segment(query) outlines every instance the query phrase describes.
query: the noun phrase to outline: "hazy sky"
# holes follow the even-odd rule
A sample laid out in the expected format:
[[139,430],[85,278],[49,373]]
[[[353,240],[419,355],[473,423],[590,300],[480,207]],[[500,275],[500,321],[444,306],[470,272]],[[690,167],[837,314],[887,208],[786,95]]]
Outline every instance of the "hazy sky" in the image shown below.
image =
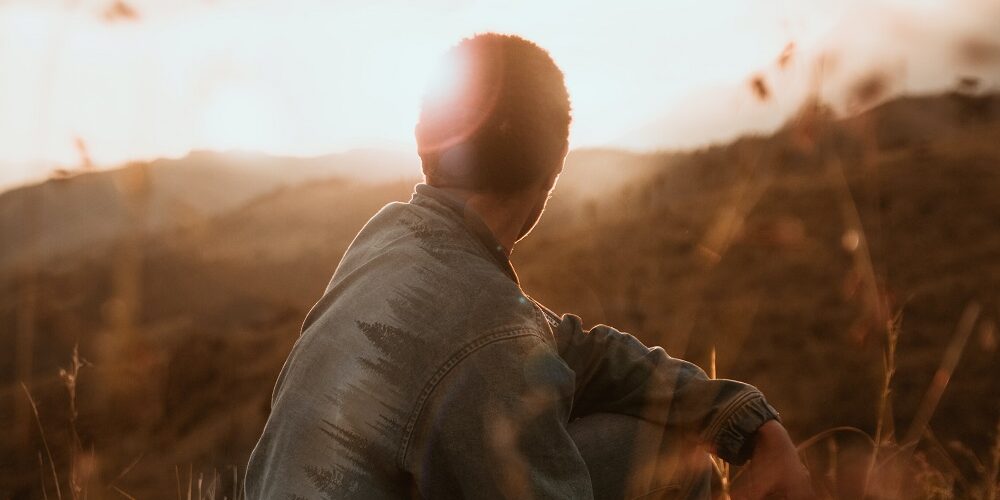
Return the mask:
[[[81,142],[97,165],[111,165],[130,160],[182,155],[192,149],[245,149],[280,154],[315,155],[358,147],[414,148],[412,134],[420,93],[434,61],[461,37],[488,30],[518,33],[546,47],[564,70],[574,106],[572,145],[640,148],[688,147],[778,125],[797,105],[810,86],[818,54],[834,54],[823,88],[835,100],[839,89],[877,69],[892,80],[892,92],[936,90],[951,85],[958,75],[978,75],[989,88],[1000,84],[1000,0],[720,0],[584,1],[358,0],[324,1],[129,0],[126,7],[109,0],[8,0],[0,4],[0,187],[44,176],[55,167],[79,165]],[[748,82],[753,75],[763,75],[774,97],[763,102],[753,98]],[[782,67],[776,60],[790,46],[791,58]]]

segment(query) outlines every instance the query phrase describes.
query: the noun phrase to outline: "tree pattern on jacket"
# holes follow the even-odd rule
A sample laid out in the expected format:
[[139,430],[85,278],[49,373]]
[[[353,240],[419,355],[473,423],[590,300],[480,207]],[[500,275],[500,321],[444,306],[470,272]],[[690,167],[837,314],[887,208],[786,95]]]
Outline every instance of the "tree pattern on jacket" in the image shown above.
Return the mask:
[[[421,366],[428,351],[428,340],[400,326],[406,324],[427,325],[442,324],[440,294],[442,287],[453,286],[451,279],[418,260],[413,262],[419,279],[393,287],[393,295],[385,298],[389,312],[383,319],[372,321],[355,319],[353,325],[368,343],[358,350],[357,362],[364,372],[358,380],[330,390],[327,397],[332,404],[346,414],[342,424],[325,419],[318,423],[320,431],[335,443],[334,450],[344,453],[337,464],[305,464],[304,471],[319,494],[328,499],[369,497],[373,491],[381,490],[384,479],[375,477],[370,469],[372,463],[378,463],[377,457],[394,456],[410,408],[400,408],[396,403],[407,402],[407,394],[401,394],[399,390],[414,373],[415,368]],[[445,266],[452,266],[465,250],[455,244],[454,229],[433,227],[420,216],[398,218],[397,223],[406,228],[424,253]],[[292,499],[301,497],[288,495]]]

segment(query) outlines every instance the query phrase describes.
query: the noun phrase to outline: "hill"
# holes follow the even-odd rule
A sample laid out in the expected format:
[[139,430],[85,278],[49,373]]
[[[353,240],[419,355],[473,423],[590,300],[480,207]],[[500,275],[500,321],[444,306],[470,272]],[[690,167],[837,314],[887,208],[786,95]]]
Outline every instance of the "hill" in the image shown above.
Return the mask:
[[[695,151],[643,154],[597,150],[573,152],[543,220],[512,256],[525,290],[558,312],[579,313],[588,324],[608,323],[708,368],[714,349],[719,376],[743,379],[763,388],[798,440],[833,426],[852,425],[873,432],[881,386],[883,352],[889,343],[886,324],[898,325],[893,424],[905,435],[931,386],[946,389],[929,425],[939,441],[964,443],[974,453],[985,454],[1000,416],[997,355],[1000,270],[1000,97],[955,94],[893,100],[849,119],[835,120],[819,106],[806,108],[780,132]],[[77,387],[79,456],[94,469],[90,494],[100,496],[111,482],[133,495],[147,497],[175,489],[175,466],[220,477],[229,492],[230,466],[243,466],[267,413],[271,386],[307,310],[322,291],[345,248],[370,215],[387,201],[408,199],[414,179],[372,184],[340,176],[271,190],[235,201],[190,224],[162,224],[154,230],[111,233],[106,252],[64,254],[58,267],[23,268],[0,282],[0,336],[15,349],[0,357],[1,396],[11,402],[0,407],[0,423],[16,432],[0,440],[0,485],[17,497],[38,489],[37,436],[17,380],[25,377],[38,404],[49,443],[57,450],[73,449],[65,387],[56,374],[77,341],[90,366],[83,367]],[[942,357],[965,335],[956,369],[942,371]],[[60,471],[69,468],[69,452],[55,457]],[[973,317],[967,333],[959,324],[962,315]]]
[[69,254],[77,252],[96,254],[106,251],[110,242],[134,231],[153,232],[202,223],[212,217],[234,209],[254,198],[282,187],[294,186],[310,180],[341,176],[373,182],[384,182],[407,176],[418,167],[417,159],[394,152],[371,150],[356,150],[345,153],[312,158],[285,158],[249,153],[195,152],[183,158],[132,164],[110,170],[90,171],[53,178],[43,183],[20,187],[0,193],[0,273],[25,265],[60,265]]

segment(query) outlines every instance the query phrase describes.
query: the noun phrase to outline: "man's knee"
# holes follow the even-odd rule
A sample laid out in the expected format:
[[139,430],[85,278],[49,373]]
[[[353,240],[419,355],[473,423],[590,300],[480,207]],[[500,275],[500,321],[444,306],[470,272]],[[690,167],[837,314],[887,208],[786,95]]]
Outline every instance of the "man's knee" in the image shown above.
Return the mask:
[[643,420],[621,414],[601,413],[578,418],[569,424],[569,432],[589,468],[596,498],[709,498],[712,468],[707,452],[691,439]]

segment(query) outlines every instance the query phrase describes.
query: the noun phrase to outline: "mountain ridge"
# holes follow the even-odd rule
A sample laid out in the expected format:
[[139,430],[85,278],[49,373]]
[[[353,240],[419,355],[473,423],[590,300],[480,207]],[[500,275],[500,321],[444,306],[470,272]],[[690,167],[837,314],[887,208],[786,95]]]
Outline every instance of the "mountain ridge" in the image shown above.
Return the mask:
[[[606,323],[728,378],[742,379],[759,387],[782,414],[785,423],[797,440],[839,425],[874,432],[889,320],[900,320],[892,422],[901,432],[909,426],[936,374],[962,315],[977,304],[983,306],[930,424],[942,441],[956,440],[983,454],[997,421],[1000,268],[1000,98],[944,95],[879,106],[853,119],[836,120],[821,108],[808,108],[777,133],[679,153],[574,152],[541,221],[511,256],[524,289],[551,309],[580,315],[587,325]],[[244,463],[267,414],[271,387],[307,311],[319,296],[358,229],[385,203],[408,199],[415,178],[375,183],[335,176],[260,193],[215,214],[168,228],[110,238],[105,250],[71,253],[58,267],[41,265],[0,281],[0,335],[9,346],[31,345],[28,369],[10,349],[0,360],[0,389],[16,403],[0,406],[0,424],[25,431],[0,437],[0,483],[15,491],[29,491],[38,479],[35,449],[19,445],[13,436],[30,434],[34,421],[16,423],[14,408],[24,400],[16,381],[24,380],[40,406],[47,435],[55,450],[69,442],[64,387],[52,379],[78,342],[81,356],[92,362],[79,384],[80,425],[106,471],[123,471],[141,452],[145,457],[119,485],[138,497],[173,489],[175,464],[222,468]],[[851,442],[837,442],[846,455]]]

